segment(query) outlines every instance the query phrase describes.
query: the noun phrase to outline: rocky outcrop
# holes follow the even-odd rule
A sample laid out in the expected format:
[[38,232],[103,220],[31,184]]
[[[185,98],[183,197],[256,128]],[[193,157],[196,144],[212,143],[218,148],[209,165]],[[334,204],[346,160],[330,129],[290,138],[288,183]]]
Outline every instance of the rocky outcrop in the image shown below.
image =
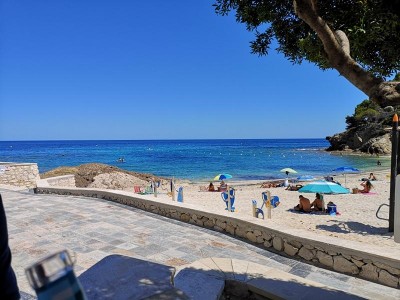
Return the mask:
[[391,154],[391,146],[390,131],[388,132],[380,123],[371,123],[369,124],[361,125],[357,127],[348,129],[344,132],[336,134],[335,135],[326,137],[326,139],[330,142],[331,146],[326,151],[338,151],[361,152],[371,154]]

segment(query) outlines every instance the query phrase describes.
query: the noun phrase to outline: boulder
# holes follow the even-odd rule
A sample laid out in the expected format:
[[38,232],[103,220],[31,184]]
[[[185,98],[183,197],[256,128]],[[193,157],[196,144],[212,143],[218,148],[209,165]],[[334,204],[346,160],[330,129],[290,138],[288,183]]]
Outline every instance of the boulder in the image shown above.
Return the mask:
[[298,255],[306,260],[308,260],[308,261],[314,258],[314,256],[312,252],[306,248],[304,247],[302,247],[298,253]]
[[367,279],[375,281],[379,280],[378,279],[378,272],[376,266],[373,266],[375,265],[369,263],[361,267],[361,269],[360,276]]
[[352,274],[355,275],[359,273],[359,270],[357,266],[352,262],[348,260],[341,256],[335,256],[333,259],[333,268],[335,271]]
[[274,237],[273,240],[272,244],[275,250],[280,251],[284,250],[283,249],[283,242],[282,238],[278,237]]

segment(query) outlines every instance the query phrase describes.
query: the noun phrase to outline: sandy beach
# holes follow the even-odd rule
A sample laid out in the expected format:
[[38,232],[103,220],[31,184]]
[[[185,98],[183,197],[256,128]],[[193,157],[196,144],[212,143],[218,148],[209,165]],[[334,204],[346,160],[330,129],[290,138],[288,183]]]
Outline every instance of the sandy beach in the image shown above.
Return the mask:
[[[231,180],[227,181],[236,191],[235,212],[231,214],[252,216],[251,200],[255,199],[260,207],[262,202],[261,193],[268,190],[274,195],[278,196],[280,200],[280,205],[272,210],[272,219],[265,219],[266,224],[272,222],[286,228],[290,227],[315,232],[315,234],[350,240],[400,249],[400,245],[394,242],[393,235],[388,233],[388,221],[378,219],[375,212],[382,203],[389,204],[390,181],[388,176],[389,170],[380,170],[374,172],[378,180],[373,182],[373,188],[370,194],[354,194],[324,195],[325,204],[331,201],[337,205],[337,210],[341,215],[332,216],[327,214],[314,214],[298,213],[290,211],[298,202],[299,192],[287,190],[283,187],[265,189],[261,187],[262,182],[256,181],[237,181]],[[225,203],[221,200],[221,192],[200,191],[200,186],[207,186],[209,183],[182,181],[175,185],[184,187],[184,202],[206,208],[213,207],[216,212],[225,210]],[[357,187],[361,188],[361,178],[368,177],[369,173],[346,175],[347,187],[351,189]],[[166,193],[166,187],[159,189],[158,201],[172,201]],[[388,207],[383,207],[379,216],[388,218]],[[302,194],[313,202],[316,194]],[[339,175],[334,178],[344,185],[344,176]],[[300,184],[307,184],[307,182],[300,182]]]

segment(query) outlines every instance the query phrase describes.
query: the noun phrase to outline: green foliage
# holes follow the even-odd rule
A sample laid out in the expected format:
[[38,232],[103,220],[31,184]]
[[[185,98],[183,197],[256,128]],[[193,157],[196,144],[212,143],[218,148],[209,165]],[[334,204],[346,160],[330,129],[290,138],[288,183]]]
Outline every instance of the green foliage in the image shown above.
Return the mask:
[[381,114],[381,110],[378,104],[369,100],[364,100],[363,102],[356,106],[354,114],[352,116],[348,116],[346,117],[347,129],[355,127],[365,123],[370,122],[379,118]]
[[[400,69],[400,0],[327,0],[325,1],[317,1],[318,12],[333,30],[341,30],[346,33],[350,41],[352,57],[367,70],[376,76],[389,77]],[[312,29],[295,15],[293,1],[281,0],[216,0],[215,7],[216,14],[225,15],[232,11],[236,11],[236,21],[246,24],[247,29],[255,33],[255,39],[251,44],[252,53],[267,55],[273,39],[277,41],[278,45],[277,51],[283,53],[285,57],[294,63],[300,63],[304,60],[314,63],[322,69],[330,68],[323,46],[316,34]]]
[[355,110],[354,117],[357,120],[361,120],[366,118],[370,118],[378,115],[379,113],[379,107],[376,103],[369,100],[364,100],[363,102],[356,106]]

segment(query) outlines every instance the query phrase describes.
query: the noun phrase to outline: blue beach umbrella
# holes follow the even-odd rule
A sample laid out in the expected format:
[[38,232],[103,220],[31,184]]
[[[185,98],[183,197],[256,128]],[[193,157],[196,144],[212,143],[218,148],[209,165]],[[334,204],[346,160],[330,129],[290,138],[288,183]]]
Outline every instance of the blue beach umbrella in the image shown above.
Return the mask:
[[349,190],[335,183],[322,180],[320,181],[316,181],[306,185],[300,189],[299,188],[298,192],[305,193],[312,193],[333,194],[346,194],[350,193]]
[[355,174],[360,172],[360,170],[356,168],[346,166],[342,166],[342,167],[337,168],[333,170],[332,171],[336,173],[340,173],[344,175],[345,179],[345,186],[347,186],[346,174]]
[[296,180],[301,181],[311,181],[315,180],[315,177],[310,175],[302,175],[296,178],[298,179]]
[[223,180],[232,178],[232,175],[225,173],[223,174],[219,174],[213,178],[215,179],[213,180]]

